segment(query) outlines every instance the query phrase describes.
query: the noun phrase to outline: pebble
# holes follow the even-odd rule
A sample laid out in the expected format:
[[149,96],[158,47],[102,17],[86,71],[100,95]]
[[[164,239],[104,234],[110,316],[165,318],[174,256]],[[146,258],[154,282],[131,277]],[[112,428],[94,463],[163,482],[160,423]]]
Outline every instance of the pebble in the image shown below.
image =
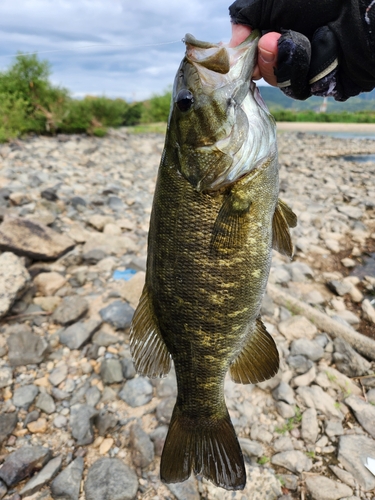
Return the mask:
[[45,339],[31,332],[31,329],[25,325],[17,325],[17,327],[12,329],[12,334],[7,338],[8,350],[8,361],[11,366],[21,366],[31,364],[39,364],[44,360],[49,346]]
[[76,439],[77,445],[81,446],[89,444],[94,441],[93,418],[97,416],[98,412],[90,406],[82,404],[76,404],[71,407],[70,425],[72,430],[72,436]]
[[71,349],[78,349],[88,341],[96,330],[100,327],[102,321],[90,319],[85,322],[77,322],[60,332],[59,337],[62,344],[66,345]]
[[38,491],[46,484],[57,474],[61,467],[62,461],[62,455],[52,459],[45,465],[41,471],[30,480],[26,484],[21,490],[20,494],[24,496],[29,496]]
[[345,340],[338,338],[334,339],[334,347],[335,351],[333,355],[334,360],[337,367],[339,371],[349,377],[353,377],[360,376],[367,374],[370,369],[371,365],[368,361],[355,351]]
[[39,391],[39,389],[35,385],[29,384],[31,385],[25,385],[15,389],[13,397],[13,402],[16,407],[26,408],[27,409],[35,399]]
[[279,323],[278,328],[280,332],[284,335],[286,339],[291,340],[302,338],[306,338],[311,339],[317,334],[317,330],[316,326],[303,316],[295,315],[286,320]]
[[130,433],[130,442],[133,449],[133,464],[138,467],[144,468],[151,464],[154,459],[154,446],[150,438],[146,432],[138,425],[134,424],[131,428]]
[[12,383],[13,375],[13,369],[7,366],[0,366],[0,389],[1,389],[8,386]]
[[86,500],[102,500],[106,498],[113,500],[134,500],[138,489],[138,480],[134,471],[132,470],[120,460],[115,458],[100,458],[88,470],[87,478],[84,484],[84,488]]
[[104,359],[101,364],[100,371],[100,375],[102,379],[103,383],[107,384],[118,383],[122,382],[123,378],[122,367],[120,361],[117,359]]
[[66,378],[68,373],[68,366],[65,364],[60,364],[53,369],[49,376],[49,381],[52,385],[57,386],[61,384]]
[[37,288],[38,292],[43,296],[51,296],[55,294],[66,282],[66,278],[65,278],[60,274],[56,272],[49,272],[47,273],[41,273],[37,275],[34,279],[34,283]]
[[352,395],[345,399],[345,404],[349,406],[353,411],[356,418],[364,429],[375,439],[375,406],[365,401],[358,396]]
[[101,436],[105,436],[109,430],[114,428],[117,425],[118,421],[118,417],[114,414],[104,411],[106,410],[101,410],[100,412],[95,419],[95,425],[98,431],[100,437]]
[[345,484],[339,483],[328,478],[320,475],[312,475],[306,477],[305,483],[308,491],[314,500],[338,500],[353,494],[353,490]]
[[34,405],[45,413],[50,414],[55,412],[56,408],[55,402],[54,401],[52,397],[47,393],[41,392],[38,397]]
[[77,321],[83,317],[86,313],[88,309],[89,305],[86,299],[83,298],[83,297],[69,296],[63,298],[61,303],[55,310],[53,314],[51,319],[57,323],[66,326],[71,324]]
[[103,321],[108,323],[117,329],[121,329],[122,330],[130,327],[131,321],[134,313],[134,309],[128,304],[122,301],[117,300],[113,302],[106,307],[99,311],[101,317]]
[[291,405],[295,404],[294,392],[292,388],[286,383],[282,381],[281,381],[277,388],[272,391],[273,398],[278,401],[282,401]]
[[30,422],[27,426],[28,430],[32,433],[45,433],[48,427],[46,418],[40,418],[35,421]]
[[287,451],[275,454],[271,459],[271,463],[285,468],[292,472],[297,473],[307,472],[311,470],[313,464],[312,463],[311,459],[306,456],[303,452],[296,450]]
[[319,361],[323,357],[324,353],[324,348],[320,345],[314,340],[310,340],[306,338],[299,338],[301,339],[294,340],[291,344],[290,349],[291,355],[301,355],[306,357],[312,361]]
[[151,401],[153,393],[153,388],[150,382],[146,378],[142,377],[137,377],[126,382],[123,388],[119,393],[119,397],[132,407],[136,407],[144,405]]
[[310,443],[315,443],[317,439],[319,432],[319,427],[317,417],[317,413],[315,408],[309,408],[304,411],[302,415],[301,430],[302,437],[305,442]]
[[18,420],[16,411],[12,413],[4,413],[0,415],[0,445],[4,442],[13,431],[15,428]]

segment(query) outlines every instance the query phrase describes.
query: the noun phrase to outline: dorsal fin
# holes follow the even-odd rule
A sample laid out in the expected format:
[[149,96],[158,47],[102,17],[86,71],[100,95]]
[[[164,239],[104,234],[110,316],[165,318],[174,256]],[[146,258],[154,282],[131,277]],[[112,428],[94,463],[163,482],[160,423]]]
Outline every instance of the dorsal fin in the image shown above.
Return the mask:
[[275,209],[272,226],[273,234],[273,241],[272,245],[274,249],[289,257],[293,257],[293,246],[289,229],[289,227],[295,227],[297,223],[297,217],[286,203],[279,199]]
[[249,336],[242,350],[230,367],[230,376],[234,382],[245,384],[261,382],[275,376],[279,368],[279,354],[273,339],[266,329],[259,316],[256,321],[255,330]]

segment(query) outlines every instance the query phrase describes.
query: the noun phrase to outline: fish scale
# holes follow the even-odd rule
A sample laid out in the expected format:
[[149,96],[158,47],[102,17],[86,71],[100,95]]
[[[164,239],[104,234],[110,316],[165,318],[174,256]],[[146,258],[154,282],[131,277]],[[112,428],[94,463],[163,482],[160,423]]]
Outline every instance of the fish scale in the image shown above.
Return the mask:
[[[177,380],[178,394],[161,459],[161,479],[167,483],[185,481],[192,472],[201,474],[215,484],[227,489],[241,489],[245,486],[246,476],[242,453],[224,400],[224,379],[229,369],[233,381],[244,383],[255,383],[271,377],[277,372],[279,360],[276,346],[260,320],[259,313],[271,263],[272,246],[289,255],[292,248],[288,226],[295,226],[295,216],[287,206],[278,199],[278,169],[274,121],[249,84],[255,60],[257,37],[256,33],[235,50],[223,50],[223,46],[196,41],[191,35],[186,37],[187,52],[176,77],[164,151],[158,174],[150,223],[146,280],[140,303],[134,315],[131,331],[130,345],[136,368],[141,373],[152,377],[167,375],[173,359]],[[240,172],[233,182],[232,168]],[[261,132],[251,127],[260,122]],[[209,58],[201,53],[209,49]],[[244,115],[247,121],[244,134]]]

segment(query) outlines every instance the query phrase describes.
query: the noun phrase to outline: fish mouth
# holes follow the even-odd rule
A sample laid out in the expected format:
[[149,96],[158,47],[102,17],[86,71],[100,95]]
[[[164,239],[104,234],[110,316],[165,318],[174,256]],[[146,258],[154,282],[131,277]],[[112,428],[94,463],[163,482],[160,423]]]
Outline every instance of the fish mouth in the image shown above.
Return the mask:
[[[200,74],[205,74],[204,69],[208,70],[212,75],[206,74],[206,79],[209,83],[210,77],[214,80],[214,74],[225,75],[231,73],[230,78],[233,80],[242,77],[245,79],[251,79],[252,73],[255,66],[255,56],[257,49],[257,43],[260,36],[259,30],[254,30],[242,43],[235,47],[229,47],[229,44],[220,43],[212,43],[199,40],[189,33],[185,35],[183,40],[186,45],[186,59],[196,67]],[[221,84],[227,84],[224,79]],[[231,74],[237,70],[235,75]]]

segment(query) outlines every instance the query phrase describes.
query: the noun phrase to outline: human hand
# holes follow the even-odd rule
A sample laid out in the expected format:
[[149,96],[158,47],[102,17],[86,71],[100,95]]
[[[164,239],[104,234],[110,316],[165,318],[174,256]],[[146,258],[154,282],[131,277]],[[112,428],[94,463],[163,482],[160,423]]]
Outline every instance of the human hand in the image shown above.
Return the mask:
[[287,95],[299,99],[305,99],[311,95],[331,95],[337,100],[344,100],[361,92],[372,90],[375,86],[375,3],[368,0],[317,0],[310,2],[303,0],[236,0],[229,8],[234,25],[231,46],[237,45],[247,37],[252,28],[260,29],[264,35],[260,38],[258,66],[253,78],[263,77],[268,83],[279,86]]

